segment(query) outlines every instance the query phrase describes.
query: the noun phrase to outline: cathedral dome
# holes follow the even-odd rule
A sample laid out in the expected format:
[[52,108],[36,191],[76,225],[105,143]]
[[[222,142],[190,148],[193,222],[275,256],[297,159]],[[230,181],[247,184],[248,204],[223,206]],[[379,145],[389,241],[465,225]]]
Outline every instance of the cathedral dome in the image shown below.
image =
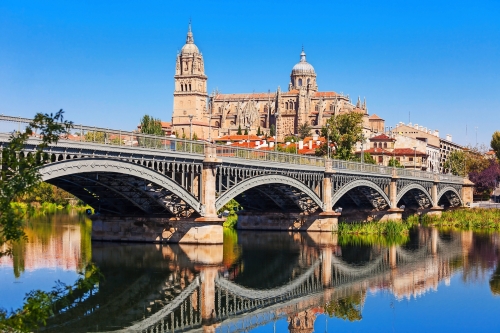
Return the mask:
[[189,23],[189,26],[186,40],[186,44],[182,47],[181,52],[183,54],[189,54],[200,53],[198,48],[194,43],[193,32],[192,34],[191,27],[191,23]]
[[314,70],[313,66],[306,61],[306,55],[303,49],[300,55],[300,62],[299,62],[294,66],[292,70],[292,74],[315,74],[315,70]]

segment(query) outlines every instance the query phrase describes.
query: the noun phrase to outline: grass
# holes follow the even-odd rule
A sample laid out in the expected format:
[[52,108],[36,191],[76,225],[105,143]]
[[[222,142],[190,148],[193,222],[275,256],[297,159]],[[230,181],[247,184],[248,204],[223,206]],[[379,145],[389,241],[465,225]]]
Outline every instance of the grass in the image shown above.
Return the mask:
[[458,229],[477,230],[491,230],[496,231],[500,230],[500,209],[485,209],[475,208],[473,209],[459,209],[443,212],[441,217],[423,216],[421,220],[423,225]]
[[339,223],[338,228],[338,235],[344,235],[348,234],[351,235],[398,235],[407,234],[410,228],[414,225],[413,221],[408,222],[408,221],[401,222],[399,221],[387,221],[385,222],[355,222],[349,223],[343,222]]

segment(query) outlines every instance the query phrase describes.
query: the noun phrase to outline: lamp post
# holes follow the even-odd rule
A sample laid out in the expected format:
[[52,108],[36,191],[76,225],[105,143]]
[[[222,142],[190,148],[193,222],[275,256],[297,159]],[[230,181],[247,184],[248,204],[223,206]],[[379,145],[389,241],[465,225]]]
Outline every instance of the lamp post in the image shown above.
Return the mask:
[[193,115],[189,115],[188,118],[189,116],[190,126],[190,140],[192,140],[192,123]]
[[329,135],[329,128],[330,124],[327,122],[326,126],[327,130],[327,159],[331,158],[330,157],[330,152]]
[[416,147],[413,147],[414,151],[414,170],[416,170]]
[[361,154],[360,158],[362,165],[364,162],[364,139],[365,141],[364,133],[362,133],[361,138]]
[[276,123],[275,130],[275,137],[274,142],[275,140],[275,145],[274,150],[277,151],[277,144],[278,128],[278,120],[279,114],[277,110],[275,113],[275,125]]

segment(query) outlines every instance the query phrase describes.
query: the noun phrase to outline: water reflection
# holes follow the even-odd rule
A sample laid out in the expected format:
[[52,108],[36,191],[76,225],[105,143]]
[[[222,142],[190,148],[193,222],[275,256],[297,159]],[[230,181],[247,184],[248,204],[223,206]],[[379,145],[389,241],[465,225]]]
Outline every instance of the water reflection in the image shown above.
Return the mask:
[[[34,217],[29,220],[25,229],[28,241],[15,243],[12,246],[12,256],[6,256],[0,257],[0,268],[12,268],[16,278],[20,277],[25,271],[34,271],[42,269],[59,269],[69,271],[81,271],[91,259],[92,252],[91,237],[90,233],[91,229],[91,222],[83,216],[73,213],[50,214]],[[2,250],[4,250],[8,247],[5,245]]]
[[[430,228],[416,228],[404,239],[345,238],[323,233],[242,232],[226,231],[224,245],[205,246],[102,243],[92,242],[92,260],[100,269],[106,280],[100,283],[98,292],[66,312],[50,319],[42,331],[55,332],[163,332],[186,331],[231,332],[248,331],[286,321],[286,329],[291,332],[313,332],[319,325],[318,318],[328,316],[347,322],[359,323],[367,321],[366,305],[368,298],[378,294],[389,294],[396,300],[412,300],[451,284],[455,275],[468,284],[483,283],[492,289],[490,294],[500,294],[499,250],[499,234],[480,234],[467,231],[440,231]],[[492,304],[498,309],[500,302],[498,297]]]

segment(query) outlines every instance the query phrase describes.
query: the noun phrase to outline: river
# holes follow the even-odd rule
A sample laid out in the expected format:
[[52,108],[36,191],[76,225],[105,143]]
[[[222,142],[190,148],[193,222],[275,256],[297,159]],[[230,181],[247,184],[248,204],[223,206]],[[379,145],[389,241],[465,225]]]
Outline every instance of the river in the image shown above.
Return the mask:
[[408,237],[389,239],[377,237],[340,237],[327,233],[241,232],[226,230],[223,245],[202,246],[90,242],[91,223],[85,217],[77,214],[57,214],[33,219],[27,229],[28,242],[14,246],[14,256],[0,258],[0,307],[9,309],[21,307],[25,293],[34,289],[50,290],[59,280],[67,284],[73,284],[89,262],[94,262],[104,276],[96,292],[64,312],[48,320],[47,326],[39,331],[56,332],[101,332],[110,331],[171,332],[187,331],[200,332],[345,332],[500,331],[500,265],[500,234],[442,230],[420,227],[413,229]]

